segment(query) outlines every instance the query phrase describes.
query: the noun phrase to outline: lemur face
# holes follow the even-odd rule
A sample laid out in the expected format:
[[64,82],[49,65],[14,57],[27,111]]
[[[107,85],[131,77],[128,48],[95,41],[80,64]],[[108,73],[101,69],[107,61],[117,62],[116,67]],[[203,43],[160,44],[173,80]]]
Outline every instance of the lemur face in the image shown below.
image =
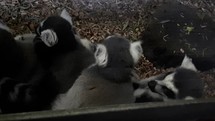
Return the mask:
[[[108,67],[121,68],[126,67],[133,68],[134,64],[136,64],[142,54],[142,49],[139,41],[135,42],[132,43],[128,40],[124,38],[119,36],[114,35],[106,38],[102,43],[102,47],[97,49],[98,52],[95,53],[99,55],[101,53],[101,56],[94,55],[99,59],[99,62],[103,62],[103,66],[104,65]],[[100,52],[103,52],[103,55],[102,53]]]
[[142,54],[142,49],[139,41],[135,42],[130,42],[126,39],[122,37],[114,35],[114,36],[107,37],[101,44],[97,44],[95,48],[94,56],[95,56],[96,63],[91,66],[93,66],[97,65],[99,68],[100,75],[107,79],[118,82],[126,82],[131,81],[132,73],[134,65],[135,65],[141,56]]
[[141,42],[135,42],[131,43],[126,39],[122,37],[118,36],[110,36],[95,46],[94,55],[96,62],[87,68],[82,71],[82,73],[69,90],[65,95],[62,95],[54,102],[53,109],[65,109],[72,108],[70,109],[76,108],[94,106],[98,106],[114,104],[120,104],[133,103],[135,99],[133,95],[133,89],[131,81],[131,75],[134,65],[139,59],[142,53],[142,49],[140,43]]
[[148,100],[153,101],[163,101],[175,99],[192,99],[199,98],[202,96],[203,88],[203,83],[198,74],[196,69],[191,60],[191,59],[186,56],[185,57],[180,67],[178,68],[174,71],[163,74],[162,74],[146,79],[140,81],[140,87],[135,91],[134,95],[136,96],[138,101],[142,100],[139,98],[151,98]]
[[167,75],[166,76],[163,80],[152,80],[147,83],[150,90],[154,93],[156,93],[167,98],[174,99],[175,99],[177,94],[178,94],[178,88],[175,87],[174,78],[174,74],[176,73],[171,73]]

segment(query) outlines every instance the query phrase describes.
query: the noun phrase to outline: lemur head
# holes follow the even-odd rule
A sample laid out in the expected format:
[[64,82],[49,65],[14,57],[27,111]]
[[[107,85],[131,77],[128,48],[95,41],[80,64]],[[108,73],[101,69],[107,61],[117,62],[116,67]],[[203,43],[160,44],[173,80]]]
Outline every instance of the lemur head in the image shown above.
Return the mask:
[[39,42],[46,45],[48,47],[53,47],[52,49],[56,48],[60,48],[62,50],[70,48],[70,49],[74,49],[76,46],[75,36],[73,30],[73,26],[72,19],[68,12],[64,9],[61,13],[60,16],[51,16],[42,21],[36,31],[37,37],[37,39],[35,39],[35,42]]
[[140,81],[140,86],[134,93],[136,97],[139,97],[137,99],[141,97],[147,98],[151,98],[151,100],[157,100],[164,101],[174,99],[186,99],[184,100],[199,98],[202,96],[203,88],[203,84],[202,80],[201,80],[196,68],[192,62],[190,58],[185,55],[185,56],[182,63],[180,67],[179,67],[175,70],[174,71],[159,75],[152,78],[150,78]]
[[96,63],[100,68],[100,71],[103,76],[112,80],[118,80],[123,81],[121,80],[127,81],[128,78],[126,77],[130,76],[131,70],[132,70],[134,66],[138,61],[141,56],[142,52],[141,43],[140,41],[135,42],[131,42],[128,40],[122,37],[115,35],[114,35],[106,38],[102,43],[97,45],[95,53]]

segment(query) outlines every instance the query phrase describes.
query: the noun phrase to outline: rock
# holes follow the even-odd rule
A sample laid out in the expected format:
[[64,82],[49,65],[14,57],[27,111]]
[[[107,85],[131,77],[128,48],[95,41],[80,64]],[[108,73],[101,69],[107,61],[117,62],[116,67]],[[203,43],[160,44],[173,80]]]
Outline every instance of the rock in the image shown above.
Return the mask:
[[205,13],[181,4],[175,1],[164,3],[160,6],[156,8],[152,15],[148,20],[147,24],[148,24],[146,29],[142,37],[143,43],[142,45],[144,52],[145,57],[150,61],[157,67],[162,67],[166,68],[179,66],[179,65],[183,58],[185,53],[192,58],[195,65],[196,65],[197,69],[203,71],[208,70],[215,67],[215,24],[214,20]]

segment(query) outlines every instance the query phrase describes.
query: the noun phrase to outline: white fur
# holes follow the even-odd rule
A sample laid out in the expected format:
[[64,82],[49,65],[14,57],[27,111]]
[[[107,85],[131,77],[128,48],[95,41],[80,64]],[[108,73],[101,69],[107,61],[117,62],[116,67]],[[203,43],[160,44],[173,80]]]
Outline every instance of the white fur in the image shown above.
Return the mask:
[[92,47],[91,49],[92,44],[88,39],[84,38],[85,39],[80,39],[80,43],[86,48],[91,51]]
[[105,67],[106,66],[108,61],[108,57],[107,50],[105,46],[101,44],[98,44],[95,52],[94,55],[96,59],[96,64],[102,67]]
[[87,49],[92,52],[94,52],[94,44],[89,40],[85,38],[81,39],[80,36],[80,35],[75,34],[75,39],[83,46]]
[[167,75],[163,81],[158,81],[156,80],[159,85],[161,85],[165,86],[171,90],[176,94],[178,94],[179,91],[178,90],[175,86],[173,82],[175,73],[170,73],[172,74]]
[[46,20],[46,19],[44,20],[40,23],[40,27],[42,27],[44,23]]
[[113,37],[121,37],[121,35],[122,34],[114,33],[114,35],[107,36],[106,39],[109,39]]
[[[63,107],[65,106],[63,106],[66,102],[66,104],[70,102],[72,102],[72,100],[70,98],[66,97],[68,95],[66,94],[70,92],[68,91],[67,93],[59,94],[54,102],[53,101],[52,108],[53,110],[60,109],[65,109]],[[65,103],[62,103],[63,102]]]
[[143,85],[147,85],[149,81],[154,80],[155,80],[160,77],[164,76],[166,74],[161,74],[153,76],[143,79],[142,79],[138,82],[136,83]]
[[0,28],[7,31],[11,33],[11,31],[9,27],[4,24],[0,21]]
[[134,91],[134,97],[139,98],[143,96],[144,95],[152,98],[155,99],[165,100],[166,98],[166,97],[161,95],[157,93],[152,92],[148,87],[144,87],[146,88],[139,88]]
[[109,39],[117,35],[112,35],[105,38],[108,39]]
[[130,48],[130,54],[131,54],[133,59],[135,63],[137,63],[141,56],[143,51],[141,45],[141,41],[139,41],[131,43]]
[[188,69],[193,71],[197,71],[196,67],[195,66],[192,62],[192,59],[190,58],[186,55],[185,56],[180,67],[181,68],[183,68]]
[[72,18],[68,12],[67,13],[66,9],[63,9],[63,10],[60,15],[60,16],[66,20],[73,26]]
[[13,38],[17,41],[33,41],[33,39],[34,39],[36,35],[34,34],[28,33],[30,34],[26,34],[18,35],[15,37]]
[[[46,20],[46,19],[42,21],[39,25],[41,27],[43,27],[43,25]],[[37,27],[36,31],[40,36],[41,33],[39,31],[39,27]]]
[[140,78],[137,73],[133,70],[132,69],[131,76],[131,82],[135,83],[139,84],[138,83],[140,79]]
[[13,38],[17,41],[21,41],[25,39],[24,38],[22,35],[18,35]]
[[166,98],[166,96],[161,95],[157,93],[155,93],[148,89],[147,94],[149,96],[153,98],[154,99],[158,99],[165,100]]
[[44,43],[49,47],[51,47],[58,43],[58,39],[56,33],[52,30],[48,29],[41,32],[41,38]]
[[146,89],[140,88],[139,88],[135,90],[134,93],[134,97],[138,97],[136,98],[140,97],[146,93]]
[[141,88],[138,88],[140,89],[136,89],[134,92],[134,97],[138,98],[145,95],[146,96],[151,98],[155,100],[158,100],[169,101],[168,97],[167,97],[164,95],[163,95],[156,93],[152,92],[149,88],[143,88],[145,89]]
[[196,98],[189,96],[188,96],[183,99],[185,100],[194,100]]

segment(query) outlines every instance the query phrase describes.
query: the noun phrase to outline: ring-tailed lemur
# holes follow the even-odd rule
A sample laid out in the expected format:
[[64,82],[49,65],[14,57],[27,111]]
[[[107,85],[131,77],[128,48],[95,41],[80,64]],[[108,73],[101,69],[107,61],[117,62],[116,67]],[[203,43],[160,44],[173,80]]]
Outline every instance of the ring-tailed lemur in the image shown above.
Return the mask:
[[135,83],[139,84],[139,88],[135,90],[134,94],[136,98],[136,102],[160,101],[165,101],[169,100],[182,99],[188,100],[190,99],[201,98],[203,93],[203,82],[200,77],[194,64],[193,64],[191,59],[185,55],[185,56],[182,63],[180,67],[177,68],[173,71],[165,73],[159,75],[144,79],[140,81]]
[[45,67],[49,69],[52,72],[59,84],[58,88],[59,86],[60,93],[65,93],[72,85],[76,79],[81,73],[83,69],[87,67],[95,61],[93,54],[94,45],[89,41],[86,39],[81,39],[77,36],[73,30],[72,18],[71,17],[68,12],[64,9],[61,13],[60,16],[51,16],[46,19],[40,23],[40,25],[37,30],[37,35],[34,41],[34,46],[37,54]]
[[71,109],[83,107],[97,106],[115,104],[119,104],[132,103],[136,100],[133,95],[133,89],[131,81],[131,77],[133,68],[139,59],[142,53],[142,49],[139,41],[131,43],[126,39],[122,37],[118,36],[111,36],[107,38],[101,43],[97,45],[96,50],[94,54],[96,59],[96,63],[95,63],[83,71],[72,87],[64,94],[60,95],[57,99],[53,104],[53,110],[62,109]]

